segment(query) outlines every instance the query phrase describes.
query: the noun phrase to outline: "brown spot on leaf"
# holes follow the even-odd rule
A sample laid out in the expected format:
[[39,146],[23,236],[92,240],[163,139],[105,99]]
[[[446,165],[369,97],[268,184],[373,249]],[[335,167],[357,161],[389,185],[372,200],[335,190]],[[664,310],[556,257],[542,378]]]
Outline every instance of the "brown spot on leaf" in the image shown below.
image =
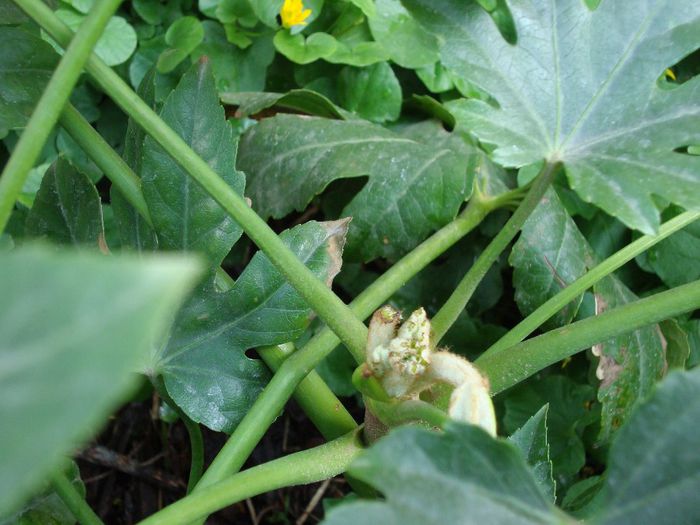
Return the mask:
[[330,257],[330,263],[326,279],[327,286],[331,288],[334,277],[340,272],[342,265],[342,255],[347,235],[349,224],[352,218],[350,217],[332,221],[321,222],[322,226],[327,230],[328,240],[327,250]]

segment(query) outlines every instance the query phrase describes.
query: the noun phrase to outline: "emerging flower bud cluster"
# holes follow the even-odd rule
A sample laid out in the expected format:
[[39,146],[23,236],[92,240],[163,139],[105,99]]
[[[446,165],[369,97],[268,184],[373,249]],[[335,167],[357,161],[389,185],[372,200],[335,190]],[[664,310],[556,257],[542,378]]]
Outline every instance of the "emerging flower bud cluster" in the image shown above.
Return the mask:
[[376,311],[370,322],[367,350],[367,366],[390,397],[401,399],[418,399],[420,392],[436,384],[443,383],[454,387],[450,399],[448,413],[453,419],[464,421],[480,426],[491,434],[496,435],[495,415],[489,392],[488,380],[466,359],[446,351],[433,352],[430,340],[431,326],[423,307],[414,311],[404,323],[400,325],[401,315],[396,309],[387,305]]

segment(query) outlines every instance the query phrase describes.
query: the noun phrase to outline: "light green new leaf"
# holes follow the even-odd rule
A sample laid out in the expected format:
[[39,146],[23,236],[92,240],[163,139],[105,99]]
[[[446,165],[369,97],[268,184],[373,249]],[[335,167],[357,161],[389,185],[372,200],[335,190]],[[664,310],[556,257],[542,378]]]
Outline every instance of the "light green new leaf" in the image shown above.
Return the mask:
[[[626,421],[631,410],[638,401],[647,397],[658,380],[662,377],[666,370],[665,341],[658,325],[652,325],[604,342],[593,347],[593,353],[600,358],[595,376],[601,381],[597,397],[602,402],[601,427],[600,439],[606,440]],[[615,276],[611,275],[600,281],[594,287],[596,315],[638,299],[636,295],[632,292]]]
[[384,61],[364,68],[356,68],[348,66],[342,69],[339,76],[338,87],[340,104],[346,109],[368,120],[379,123],[394,121],[399,117],[402,101],[402,92],[400,84],[390,65]]
[[[118,65],[127,61],[136,49],[138,41],[135,29],[123,18],[118,16],[114,16],[110,20],[103,32],[94,50],[95,54],[101,58],[107,65],[112,66]],[[55,14],[74,31],[76,32],[86,15],[79,13],[69,9],[58,9]]]
[[394,431],[366,451],[351,464],[349,472],[352,476],[373,485],[385,495],[386,501],[349,503],[332,510],[324,523],[328,525],[355,525],[359,523],[373,523],[391,525],[438,525],[451,524],[470,525],[497,524],[504,525],[561,524],[552,505],[541,491],[517,448],[505,441],[493,439],[478,427],[450,423],[442,435],[414,427],[405,427]]
[[700,508],[697,504],[697,496],[700,492],[700,456],[697,445],[697,426],[700,419],[700,368],[687,372],[675,372],[659,385],[651,398],[636,409],[626,425],[619,431],[610,451],[605,483],[602,493],[603,506],[596,519],[590,520],[597,525],[625,525],[630,523],[668,525],[700,522]]
[[[526,316],[585,273],[587,269],[587,254],[588,246],[584,238],[562,204],[556,192],[550,188],[543,199],[525,223],[518,241],[514,245],[508,262],[514,267],[513,282],[515,289],[515,299],[522,314]],[[565,325],[575,317],[583,297],[581,294],[549,320],[544,326],[550,329]]]
[[588,9],[582,0],[512,0],[508,2],[517,30],[517,46],[506,43],[492,20],[476,3],[459,0],[403,0],[407,8],[444,42],[441,52],[442,63],[456,75],[492,96],[495,103],[474,99],[458,101],[451,107],[460,121],[482,141],[495,145],[494,159],[507,166],[522,166],[544,159],[564,162],[571,186],[585,201],[593,202],[631,227],[651,234],[659,226],[659,215],[653,196],[659,196],[688,208],[700,209],[700,158],[673,151],[700,140],[700,77],[669,89],[656,82],[666,69],[700,46],[700,2],[689,0],[604,1],[594,12]]
[[294,210],[303,210],[315,195],[319,194],[334,180],[369,175],[369,181],[340,214],[353,217],[348,240],[349,255],[367,260],[380,256],[396,258],[414,247],[429,234],[453,219],[464,199],[470,195],[476,157],[471,148],[466,155],[461,148],[433,147],[405,138],[382,127],[365,122],[343,121],[288,115],[279,115],[261,121],[242,137],[239,150],[238,168],[247,173],[249,184],[248,193],[256,210],[264,217],[283,217]]
[[533,472],[536,480],[541,489],[554,501],[555,497],[555,482],[553,476],[553,465],[550,458],[547,423],[548,405],[545,405],[521,427],[507,439],[520,449]]
[[391,60],[403,67],[412,69],[430,66],[438,61],[438,43],[436,38],[417,23],[401,4],[400,0],[375,0],[376,6],[376,15],[368,19],[369,25],[374,38],[389,54]]
[[0,27],[0,41],[3,47],[0,57],[0,137],[6,136],[8,129],[21,128],[25,125],[58,63],[59,57],[46,42],[22,29],[13,27]]
[[101,200],[96,188],[88,178],[60,156],[49,168],[42,179],[41,185],[28,216],[26,224],[26,235],[33,237],[45,237],[56,243],[63,244],[81,245],[105,249],[104,228]]
[[[182,167],[149,136],[145,140],[142,165],[143,190],[158,238],[160,247],[172,250],[190,250],[205,254],[212,267],[218,266],[241,234],[242,230],[214,199],[191,178]],[[208,60],[194,65],[183,77],[178,86],[168,97],[161,112],[161,118],[175,131],[237,192],[242,194],[245,184],[244,175],[235,169],[236,145],[233,130],[225,118],[224,109],[220,104]]]
[[[283,343],[297,339],[308,325],[312,312],[310,308],[262,252],[258,251],[230,291],[218,293],[209,282],[187,303],[178,316],[170,341],[153,367],[156,373],[162,373],[169,393],[173,399],[192,419],[218,431],[231,432],[250,408],[269,378],[267,368],[259,361],[248,358],[244,352],[251,348]],[[320,278],[330,283],[340,269],[342,250],[347,229],[347,221],[319,223],[311,221],[287,231],[281,235],[282,239],[299,258]]]
[[138,260],[132,257],[112,257],[91,253],[59,252],[38,246],[0,253],[0,420],[0,514],[10,511],[31,491],[37,488],[48,473],[60,464],[62,456],[95,433],[134,383],[136,372],[144,363],[152,342],[160,336],[196,275],[197,265],[189,259],[162,258]]

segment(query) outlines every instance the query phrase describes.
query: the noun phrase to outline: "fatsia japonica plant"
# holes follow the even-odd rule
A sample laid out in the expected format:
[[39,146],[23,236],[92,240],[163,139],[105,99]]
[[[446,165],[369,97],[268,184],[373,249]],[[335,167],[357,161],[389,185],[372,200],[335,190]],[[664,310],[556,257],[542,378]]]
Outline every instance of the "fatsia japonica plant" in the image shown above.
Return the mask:
[[307,523],[445,524],[700,523],[700,453],[696,450],[700,418],[700,32],[700,3],[695,0],[56,0],[0,0],[0,157],[0,523],[76,524]]

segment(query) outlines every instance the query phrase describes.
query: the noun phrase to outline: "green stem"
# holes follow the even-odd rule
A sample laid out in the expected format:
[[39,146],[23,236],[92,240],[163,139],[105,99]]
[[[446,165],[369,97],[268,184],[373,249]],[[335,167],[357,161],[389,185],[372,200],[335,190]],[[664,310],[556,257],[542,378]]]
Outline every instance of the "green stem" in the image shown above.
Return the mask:
[[489,348],[481,357],[486,358],[498,353],[518,343],[524,339],[573,300],[603,278],[616,270],[652,246],[700,218],[700,212],[694,211],[683,213],[663,224],[656,235],[644,235],[606,259],[544,303]]
[[[357,428],[357,423],[340,401],[331,390],[318,373],[312,371],[301,381],[294,392],[294,398],[326,440],[333,440]],[[293,354],[295,350],[292,342],[282,345],[259,348],[258,353],[270,369],[277,372],[288,357]]]
[[367,405],[371,412],[384,424],[390,428],[413,422],[422,422],[433,427],[442,428],[449,419],[449,416],[442,410],[426,402],[419,400],[393,401],[395,402],[385,403],[367,398]]
[[[295,388],[340,342],[337,336],[328,328],[324,328],[303,347],[284,361],[276,373],[237,427],[204,475],[195,492],[200,488],[214,483],[238,471],[291,396]],[[359,295],[349,306],[361,318],[367,318],[407,281],[480,223],[487,214],[498,205],[498,200],[487,204],[472,203],[452,222],[444,227],[400,260]],[[364,361],[364,352],[354,356],[359,362]]]
[[[68,105],[61,116],[61,123],[90,158],[94,160],[110,180],[122,190],[126,199],[148,220],[148,211],[140,187],[140,179],[106,142],[72,106]],[[312,422],[321,432],[327,440],[332,440],[356,428],[357,424],[349,413],[316,372],[312,371],[297,387],[294,396],[309,416]],[[198,426],[189,420],[186,415],[180,414],[190,434],[193,463],[188,488],[201,476],[201,458],[198,451],[201,434]],[[268,366],[275,372],[293,349],[290,344],[258,349],[259,353]],[[217,268],[216,277],[217,287],[222,291],[229,290],[235,282],[221,268]],[[161,396],[177,409],[176,405],[169,398],[163,385],[156,384]]]
[[[320,318],[337,334],[349,348],[358,353],[363,353],[368,329],[333,292],[306,267],[265,222],[247,204],[242,196],[237,193],[202,159],[189,146],[182,138],[163,122],[157,114],[115,73],[94,55],[89,58],[86,68],[95,81],[123,110],[163,147],[166,152],[183,167],[196,182],[202,186],[245,231],[289,282],[309,304]],[[18,5],[59,43],[64,46],[71,40],[72,32],[41,0],[14,0]]]
[[181,525],[203,518],[210,514],[247,498],[284,487],[311,483],[324,480],[344,472],[349,464],[362,450],[357,430],[333,441],[317,447],[280,458],[249,469],[183,498],[139,523],[139,525]]
[[598,315],[579,321],[528,340],[497,353],[481,357],[474,362],[490,380],[492,393],[496,394],[516,384],[546,367],[594,345],[614,337],[695,309],[700,307],[700,280],[641,299]]
[[61,125],[121,192],[125,198],[147,222],[151,226],[152,224],[148,208],[141,189],[141,182],[139,178],[126,163],[114,150],[71,104],[67,103],[59,119]]
[[122,0],[105,0],[94,4],[72,40],[68,39],[70,43],[46,87],[32,115],[0,177],[0,233],[3,232],[18,196],[48,137],[56,123],[63,107],[68,100],[86,62],[109,20]]
[[74,516],[81,525],[104,525],[101,520],[90,507],[82,496],[68,479],[60,472],[54,472],[50,478],[52,487]]
[[543,167],[523,201],[502,229],[480,255],[453,292],[446,302],[433,318],[432,323],[434,343],[438,343],[453,324],[464,309],[479,284],[489,269],[520,230],[527,219],[534,210],[550,185],[560,166],[560,163],[546,163]]

